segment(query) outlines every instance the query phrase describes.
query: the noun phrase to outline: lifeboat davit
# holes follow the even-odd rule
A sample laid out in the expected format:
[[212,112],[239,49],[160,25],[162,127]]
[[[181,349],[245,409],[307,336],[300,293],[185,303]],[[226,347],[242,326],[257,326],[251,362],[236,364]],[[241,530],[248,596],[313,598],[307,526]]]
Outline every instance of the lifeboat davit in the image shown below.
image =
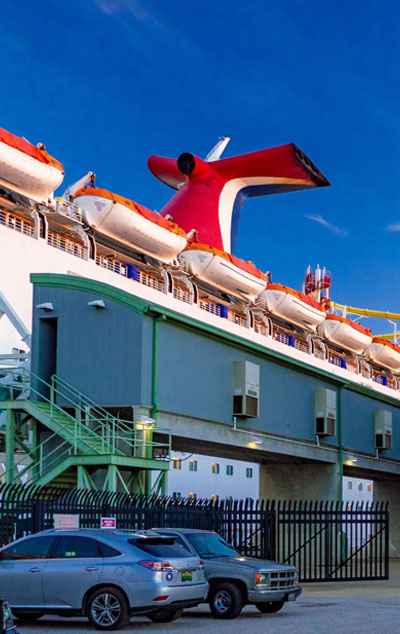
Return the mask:
[[372,335],[370,330],[365,328],[359,324],[348,319],[337,315],[329,314],[326,318],[322,325],[323,334],[325,338],[340,347],[359,354],[372,342]]
[[297,325],[303,328],[315,331],[317,326],[322,323],[326,316],[326,313],[322,305],[312,298],[295,290],[279,284],[268,283],[266,289],[260,294],[260,299],[264,300],[268,311],[280,317],[286,321]]
[[166,263],[171,263],[187,244],[187,237],[185,232],[173,222],[157,213],[142,206],[133,201],[96,187],[88,187],[78,191],[74,196],[74,200],[81,209],[84,222],[93,229],[95,233],[132,248]]
[[207,284],[217,288],[227,293],[253,302],[266,287],[266,276],[256,268],[253,263],[244,261],[224,251],[207,245],[194,242],[188,245],[180,256],[180,260],[186,262],[190,273]]
[[41,144],[36,147],[27,141],[0,128],[0,184],[37,202],[44,202],[62,182],[64,175],[63,167],[58,161],[49,155]]
[[400,370],[400,347],[392,342],[376,337],[374,337],[371,344],[367,347],[367,354],[370,359],[378,365],[391,370],[395,372]]

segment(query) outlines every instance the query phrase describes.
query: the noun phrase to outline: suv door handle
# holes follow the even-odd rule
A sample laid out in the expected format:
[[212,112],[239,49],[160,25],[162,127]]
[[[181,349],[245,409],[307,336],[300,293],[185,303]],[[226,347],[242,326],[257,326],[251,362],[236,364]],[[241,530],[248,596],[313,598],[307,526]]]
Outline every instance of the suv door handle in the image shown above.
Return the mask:
[[35,573],[39,572],[42,570],[38,567],[34,567],[29,569],[28,568],[28,572]]
[[98,571],[99,569],[98,567],[94,566],[88,566],[90,567],[86,567],[85,570],[89,572]]

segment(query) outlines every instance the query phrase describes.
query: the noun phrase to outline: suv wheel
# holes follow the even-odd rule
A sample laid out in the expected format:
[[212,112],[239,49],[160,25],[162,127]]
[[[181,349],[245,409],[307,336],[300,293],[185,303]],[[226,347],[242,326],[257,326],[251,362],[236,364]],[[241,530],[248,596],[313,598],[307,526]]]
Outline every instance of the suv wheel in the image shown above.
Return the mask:
[[255,604],[258,610],[263,613],[275,613],[279,611],[283,606],[284,605],[284,601],[270,601],[266,602],[260,602]]
[[158,623],[164,623],[171,622],[179,618],[183,614],[183,609],[169,609],[165,608],[167,609],[162,610],[152,613],[145,615],[152,621]]
[[214,617],[220,619],[233,619],[240,615],[245,602],[244,601],[243,593],[237,585],[229,582],[220,582],[211,587],[209,595],[209,603],[210,609]]
[[128,623],[130,618],[129,607],[128,603],[123,593],[115,587],[103,587],[93,592],[89,597],[86,603],[86,614],[92,624],[99,630],[114,630],[119,629]]
[[45,613],[37,612],[26,612],[13,609],[12,612],[13,616],[17,619],[23,622],[28,623],[32,623],[36,621],[41,618],[44,614]]

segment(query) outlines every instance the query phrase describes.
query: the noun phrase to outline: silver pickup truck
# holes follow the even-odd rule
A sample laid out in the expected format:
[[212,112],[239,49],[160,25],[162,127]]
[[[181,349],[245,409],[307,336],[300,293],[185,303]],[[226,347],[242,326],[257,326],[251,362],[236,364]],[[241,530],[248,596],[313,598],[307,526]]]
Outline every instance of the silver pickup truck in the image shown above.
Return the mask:
[[177,543],[186,548],[204,561],[204,569],[206,578],[210,585],[207,599],[213,616],[220,619],[230,619],[239,616],[244,605],[253,604],[263,613],[273,613],[279,611],[283,606],[285,602],[295,600],[301,593],[301,589],[298,584],[298,574],[294,567],[277,563],[273,561],[244,557],[218,534],[214,532],[195,529],[173,529],[164,528],[155,530],[161,534],[175,537]]

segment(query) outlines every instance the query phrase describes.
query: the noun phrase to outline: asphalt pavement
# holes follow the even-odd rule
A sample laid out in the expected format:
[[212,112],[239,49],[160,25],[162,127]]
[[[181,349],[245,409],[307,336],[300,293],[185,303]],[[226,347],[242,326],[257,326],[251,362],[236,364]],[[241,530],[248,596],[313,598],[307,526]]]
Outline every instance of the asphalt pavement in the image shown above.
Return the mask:
[[[186,612],[179,620],[169,624],[154,624],[145,617],[134,617],[126,628],[119,631],[126,632],[168,634],[186,634],[187,632],[204,634],[262,634],[264,631],[269,634],[356,634],[397,634],[400,630],[400,562],[392,562],[390,580],[386,581],[377,581],[319,584],[307,584],[303,586],[303,595],[295,602],[286,604],[281,611],[273,615],[260,614],[253,606],[246,607],[238,619],[225,621],[212,619],[206,604]],[[62,619],[58,617],[44,617],[35,624],[27,626],[18,623],[18,631],[22,634],[87,634],[95,631],[85,619]]]

